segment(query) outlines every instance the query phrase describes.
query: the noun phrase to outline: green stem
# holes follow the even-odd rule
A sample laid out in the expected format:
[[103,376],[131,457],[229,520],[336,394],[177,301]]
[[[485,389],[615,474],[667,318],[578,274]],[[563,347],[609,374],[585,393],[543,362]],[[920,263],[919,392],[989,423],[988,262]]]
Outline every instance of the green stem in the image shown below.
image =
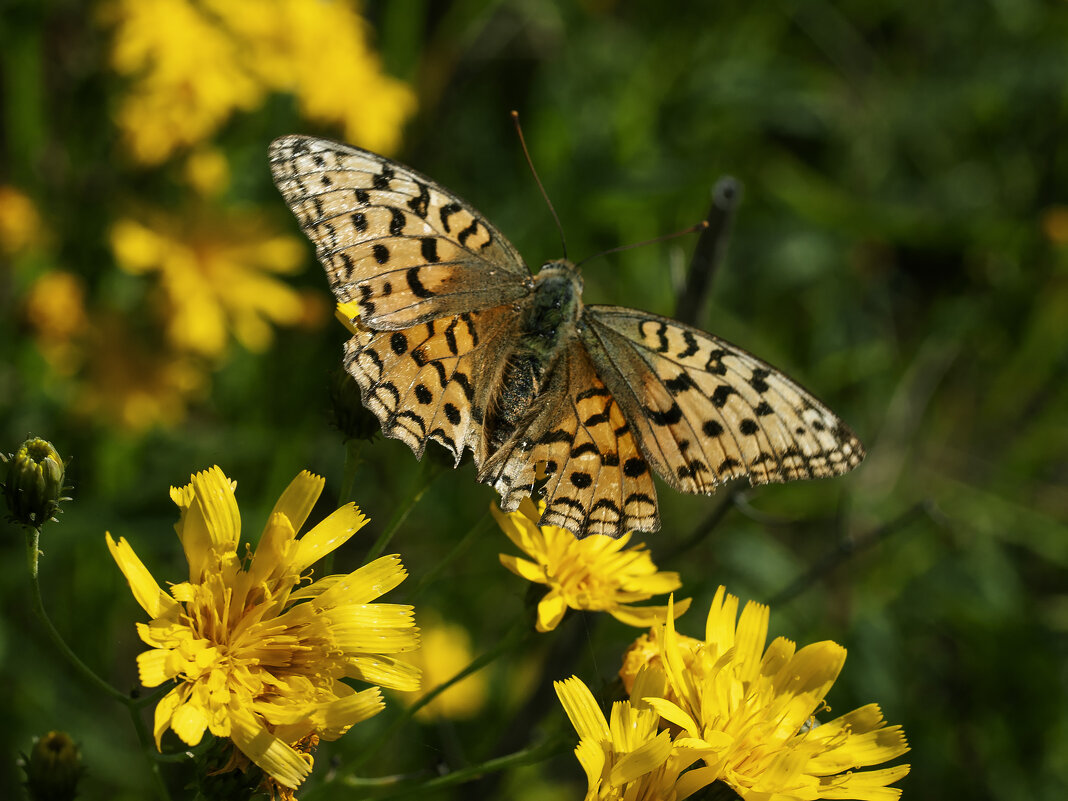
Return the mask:
[[[437,789],[461,784],[489,774],[524,765],[537,763],[567,750],[568,742],[565,736],[559,735],[534,746],[503,756],[491,759],[479,764],[465,767],[441,776],[428,779],[417,784],[411,784],[375,797],[379,799],[399,798],[415,794],[421,794]],[[347,787],[370,789],[377,787],[392,787],[400,783],[404,778],[395,776],[378,779],[361,779],[354,777],[347,777],[342,780]]]
[[440,463],[429,461],[413,482],[408,496],[398,508],[382,533],[375,542],[365,558],[365,563],[369,563],[381,555],[398,529],[425,494],[442,469]]
[[489,664],[534,634],[532,630],[528,628],[524,619],[516,623],[508,633],[499,641],[495,647],[476,658],[466,667],[449,679],[428,692],[417,701],[399,714],[376,741],[358,757],[350,761],[348,765],[341,768],[339,772],[348,773],[359,771],[372,759],[382,746],[391,741],[401,727],[405,725],[419,709],[425,706],[448,688]]
[[45,610],[39,584],[38,563],[40,529],[33,528],[27,533],[28,563],[30,568],[32,597],[34,610],[53,643],[60,652],[85,679],[109,696],[125,705],[129,705],[130,699],[126,694],[113,687],[85,664],[69,647],[51,621]]
[[158,796],[163,801],[170,801],[170,795],[163,778],[161,768],[161,763],[158,757],[153,739],[150,736],[139,709],[128,703],[127,707],[141,746],[149,765]]
[[493,520],[488,510],[479,521],[469,529],[468,533],[455,545],[445,557],[437,561],[433,565],[422,577],[410,595],[409,600],[413,601],[449,566],[454,562],[488,529],[492,527]]
[[345,442],[346,454],[341,487],[339,493],[339,506],[351,501],[358,466],[362,463],[359,455],[363,440],[350,439]]

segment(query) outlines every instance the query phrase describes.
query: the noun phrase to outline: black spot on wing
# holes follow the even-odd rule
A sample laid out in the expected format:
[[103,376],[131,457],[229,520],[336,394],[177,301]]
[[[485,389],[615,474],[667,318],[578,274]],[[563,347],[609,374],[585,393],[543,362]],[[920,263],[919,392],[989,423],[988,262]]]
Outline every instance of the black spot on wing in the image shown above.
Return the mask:
[[391,219],[389,227],[389,231],[392,236],[400,236],[403,232],[406,220],[404,213],[400,210],[396,208],[390,207]]
[[394,169],[387,163],[383,161],[380,173],[374,176],[372,182],[373,187],[378,190],[386,190],[390,188],[392,179],[395,177]]
[[450,203],[441,207],[439,214],[443,227],[447,233],[451,233],[451,227],[449,221],[449,217],[461,211],[462,207],[457,203]]
[[405,274],[407,284],[411,293],[415,296],[421,298],[426,298],[433,297],[435,293],[425,288],[419,280],[419,273],[420,267],[410,267]]
[[386,263],[389,261],[390,257],[389,249],[384,245],[379,243],[373,246],[372,251],[374,257],[377,263],[381,265]]
[[683,330],[683,339],[687,347],[676,356],[679,358],[689,358],[698,352],[699,348],[699,344],[693,334],[687,330]]
[[433,237],[425,237],[420,240],[421,252],[423,259],[429,263],[437,263],[439,260],[437,249],[437,239]]
[[765,393],[768,389],[768,385],[765,380],[770,376],[771,371],[765,368],[756,368],[749,380],[750,385],[759,393]]
[[415,182],[419,190],[419,195],[410,199],[407,205],[418,216],[424,220],[427,216],[430,199],[428,187],[420,181]]
[[723,408],[727,402],[731,395],[737,394],[737,391],[732,387],[728,385],[721,385],[716,388],[711,397],[713,405],[717,408]]
[[682,415],[681,409],[677,403],[673,402],[671,406],[666,410],[661,411],[647,406],[645,408],[646,414],[649,420],[653,423],[660,426],[677,424],[681,419]]

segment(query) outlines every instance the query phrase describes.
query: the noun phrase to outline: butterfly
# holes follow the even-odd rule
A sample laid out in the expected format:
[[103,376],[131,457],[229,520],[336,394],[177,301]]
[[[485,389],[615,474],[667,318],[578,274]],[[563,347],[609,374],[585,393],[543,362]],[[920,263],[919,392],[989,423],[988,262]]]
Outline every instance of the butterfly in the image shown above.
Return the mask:
[[724,482],[744,476],[753,484],[840,475],[855,467],[865,455],[857,438],[826,406],[777,370],[731,343],[665,317],[618,306],[582,304],[582,275],[566,260],[547,261],[534,276],[514,247],[470,204],[415,170],[371,152],[322,139],[291,134],[270,145],[270,165],[276,185],[314,246],[339,304],[355,304],[354,335],[344,346],[344,366],[360,386],[363,404],[377,416],[385,435],[405,441],[420,459],[428,441],[435,440],[451,452],[456,464],[470,450],[479,480],[498,490],[503,511],[512,511],[533,491],[539,465],[545,471],[543,525],[560,525],[580,536],[658,530],[660,523],[653,471],[681,492],[711,494]]

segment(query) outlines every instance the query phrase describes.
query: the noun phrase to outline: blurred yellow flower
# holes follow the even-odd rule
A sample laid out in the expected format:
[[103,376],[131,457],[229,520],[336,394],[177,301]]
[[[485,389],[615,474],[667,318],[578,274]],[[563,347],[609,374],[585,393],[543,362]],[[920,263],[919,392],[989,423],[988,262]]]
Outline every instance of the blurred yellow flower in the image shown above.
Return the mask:
[[55,371],[62,375],[72,375],[80,364],[84,346],[84,337],[89,329],[89,320],[86,312],[84,283],[79,276],[59,269],[42,274],[30,285],[23,303],[23,315],[31,330],[39,350]]
[[[421,615],[421,648],[409,657],[409,661],[422,672],[423,688],[431,689],[450,679],[470,664],[473,658],[469,633],[462,626],[442,621],[434,616]],[[450,687],[417,711],[416,717],[424,720],[443,719],[463,719],[472,717],[482,709],[487,696],[487,681],[483,670],[468,676]],[[412,695],[404,700],[411,702],[417,701],[419,696]]]
[[[630,534],[616,539],[598,534],[578,539],[568,530],[555,526],[537,526],[541,511],[528,497],[516,512],[505,514],[492,504],[491,511],[506,535],[534,561],[503,554],[499,556],[501,563],[515,574],[529,581],[546,585],[549,589],[538,605],[536,629],[540,632],[552,631],[560,622],[568,608],[607,612],[625,624],[640,627],[663,621],[668,610],[666,606],[631,606],[635,602],[647,600],[654,595],[673,591],[682,585],[677,573],[658,571],[644,545],[626,549]],[[674,606],[675,616],[684,614],[691,600],[685,599]]]
[[191,483],[170,493],[181,513],[176,529],[189,565],[189,579],[163,591],[123,537],[117,543],[107,534],[107,544],[139,603],[153,620],[137,624],[138,635],[153,648],[137,658],[141,682],[150,688],[175,680],[178,685],[156,705],[154,730],[157,746],[168,727],[188,746],[199,744],[205,732],[230,739],[238,750],[284,787],[296,788],[311,770],[312,758],[302,747],[310,738],[337,739],[356,723],[377,714],[384,706],[378,686],[358,692],[342,680],[347,678],[408,691],[419,688],[418,670],[389,656],[419,647],[411,606],[371,602],[403,581],[407,574],[396,555],[383,557],[348,574],[327,576],[301,587],[313,563],[342,545],[368,521],[351,502],[339,509],[298,539],[297,535],[321,493],[325,480],[304,471],[289,485],[273,509],[255,551],[240,548],[240,516],[232,483],[218,467],[191,476]]
[[585,801],[681,801],[716,780],[715,774],[705,766],[686,771],[707,749],[681,738],[673,741],[669,731],[658,731],[661,717],[642,698],[660,695],[663,690],[663,675],[652,671],[643,671],[638,674],[630,700],[614,703],[609,724],[587,686],[576,677],[553,683],[560,701],[580,737],[575,753],[587,776],[588,786]]
[[878,705],[870,704],[824,724],[814,718],[845,662],[845,649],[829,640],[795,650],[795,644],[780,636],[765,650],[769,615],[767,606],[749,602],[738,619],[738,599],[720,587],[708,613],[704,642],[678,638],[671,616],[654,638],[645,639],[631,654],[646,655],[644,666],[639,658],[628,658],[621,673],[625,685],[633,690],[646,670],[665,676],[665,692],[642,696],[661,717],[678,728],[692,747],[701,749],[707,766],[741,798],[764,801],[810,801],[817,798],[884,800],[899,797],[901,790],[887,786],[907,775],[909,765],[866,771],[857,771],[895,758],[909,750],[900,726],[886,726]]
[[294,326],[304,318],[304,304],[298,292],[271,275],[297,272],[304,264],[301,242],[290,236],[271,234],[249,220],[237,219],[184,226],[167,222],[146,223],[123,217],[111,229],[111,247],[120,268],[132,274],[157,273],[167,301],[166,336],[174,348],[215,359],[225,354],[230,332],[249,350],[262,352],[272,341],[271,323]]
[[1046,209],[1042,216],[1041,224],[1046,237],[1056,245],[1063,245],[1068,244],[1068,206],[1060,205],[1055,205]]
[[146,344],[123,317],[112,313],[97,316],[83,344],[81,356],[84,362],[80,379],[76,410],[79,416],[94,417],[133,431],[140,431],[156,425],[174,426],[185,418],[189,401],[202,395],[207,388],[208,378],[203,365],[186,355],[167,352]]
[[16,253],[38,242],[41,237],[41,227],[40,218],[35,205],[23,192],[11,186],[0,186],[0,252],[9,255]]
[[343,0],[200,0],[111,0],[101,17],[113,30],[111,63],[116,72],[131,79],[130,87],[116,117],[136,161],[157,164],[179,150],[209,138],[234,112],[258,108],[270,91],[294,93],[304,114],[312,120],[342,125],[346,139],[386,153],[399,146],[401,127],[415,109],[415,95],[407,84],[383,74],[379,58],[369,45],[369,27],[358,11],[360,4]]
[[228,186],[230,179],[229,163],[220,149],[211,147],[201,147],[192,152],[186,160],[184,174],[185,179],[196,192],[203,196],[210,197],[219,194]]
[[132,430],[141,430],[154,425],[173,425],[184,419],[188,401],[201,395],[207,386],[207,376],[203,365],[186,355],[173,353],[150,344],[141,333],[135,333],[126,317],[110,311],[91,313],[86,308],[84,283],[79,276],[59,269],[42,274],[31,284],[22,303],[22,316],[32,334],[36,346],[55,374],[71,380],[69,397],[72,411],[81,418],[94,418]]

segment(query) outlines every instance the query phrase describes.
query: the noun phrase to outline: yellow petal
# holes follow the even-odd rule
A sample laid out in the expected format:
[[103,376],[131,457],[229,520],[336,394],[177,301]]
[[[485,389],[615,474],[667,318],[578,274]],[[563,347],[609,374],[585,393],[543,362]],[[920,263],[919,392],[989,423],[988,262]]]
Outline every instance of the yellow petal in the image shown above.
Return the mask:
[[171,718],[171,727],[182,741],[188,745],[193,746],[197,745],[201,740],[208,724],[208,716],[200,705],[192,701],[188,701],[176,709]]
[[287,744],[267,731],[251,713],[239,707],[230,707],[229,712],[232,723],[231,738],[238,749],[280,784],[291,789],[296,789],[312,769],[310,763]]
[[178,603],[161,589],[148,570],[135,554],[125,538],[120,537],[117,544],[108,532],[106,533],[106,541],[112,556],[125,576],[137,601],[151,617],[156,618],[177,610]]
[[613,765],[609,774],[609,782],[617,786],[625,784],[653,771],[660,767],[670,756],[672,744],[669,732],[665,730],[661,732],[651,740],[619,758]]
[[907,764],[884,769],[868,771],[855,771],[844,776],[829,777],[820,785],[819,796],[828,799],[855,799],[859,801],[891,801],[900,797],[901,789],[886,786],[899,780],[909,773],[910,765]]
[[373,684],[405,692],[419,691],[421,683],[421,673],[418,668],[408,663],[385,656],[377,655],[363,655],[348,659],[349,676]]
[[275,505],[272,514],[283,514],[288,518],[294,530],[299,531],[305,522],[325,486],[325,479],[315,475],[306,470],[300,473],[286,488]]
[[183,703],[184,697],[188,691],[187,685],[180,685],[165,696],[156,706],[154,713],[154,736],[158,751],[161,750],[161,739],[163,734],[170,726],[171,719],[175,709]]
[[610,736],[609,727],[604,715],[587,686],[576,675],[568,679],[554,682],[554,687],[560,702],[581,740],[590,740],[601,742],[608,740]]
[[[618,605],[607,610],[613,617],[627,625],[643,628],[650,627],[665,620],[668,614],[668,606],[636,606]],[[674,603],[673,613],[675,618],[681,616],[689,607],[692,599],[686,598]]]
[[567,604],[561,595],[556,590],[552,590],[538,603],[536,630],[543,633],[554,630],[562,619],[567,610]]
[[688,771],[678,778],[674,788],[676,801],[682,801],[697,791],[716,781],[719,777],[719,771],[711,767],[703,767]]
[[159,649],[153,649],[139,654],[136,659],[141,684],[146,687],[155,687],[170,679],[174,678],[176,674],[170,669],[171,659],[170,661],[171,652]]
[[543,568],[528,560],[505,554],[499,554],[499,558],[502,565],[520,577],[534,583],[547,583],[547,579]]
[[338,509],[304,535],[299,541],[296,555],[293,560],[293,566],[297,573],[301,573],[312,564],[344,543],[367,523],[368,519],[354,504],[350,503]]
[[359,306],[357,302],[341,302],[336,305],[335,315],[340,322],[354,335],[358,333],[357,322],[359,314]]
[[575,754],[587,776],[590,793],[587,798],[593,797],[596,789],[600,782],[600,778],[603,772],[605,761],[605,751],[599,742],[584,738],[575,749]]
[[347,575],[338,577],[325,592],[319,594],[318,605],[323,608],[344,604],[360,604],[372,601],[400,584],[408,576],[398,555],[394,554],[381,557]]
[[665,720],[679,727],[691,737],[698,739],[701,735],[700,730],[693,718],[677,705],[664,699],[649,696],[641,699],[646,703]]

